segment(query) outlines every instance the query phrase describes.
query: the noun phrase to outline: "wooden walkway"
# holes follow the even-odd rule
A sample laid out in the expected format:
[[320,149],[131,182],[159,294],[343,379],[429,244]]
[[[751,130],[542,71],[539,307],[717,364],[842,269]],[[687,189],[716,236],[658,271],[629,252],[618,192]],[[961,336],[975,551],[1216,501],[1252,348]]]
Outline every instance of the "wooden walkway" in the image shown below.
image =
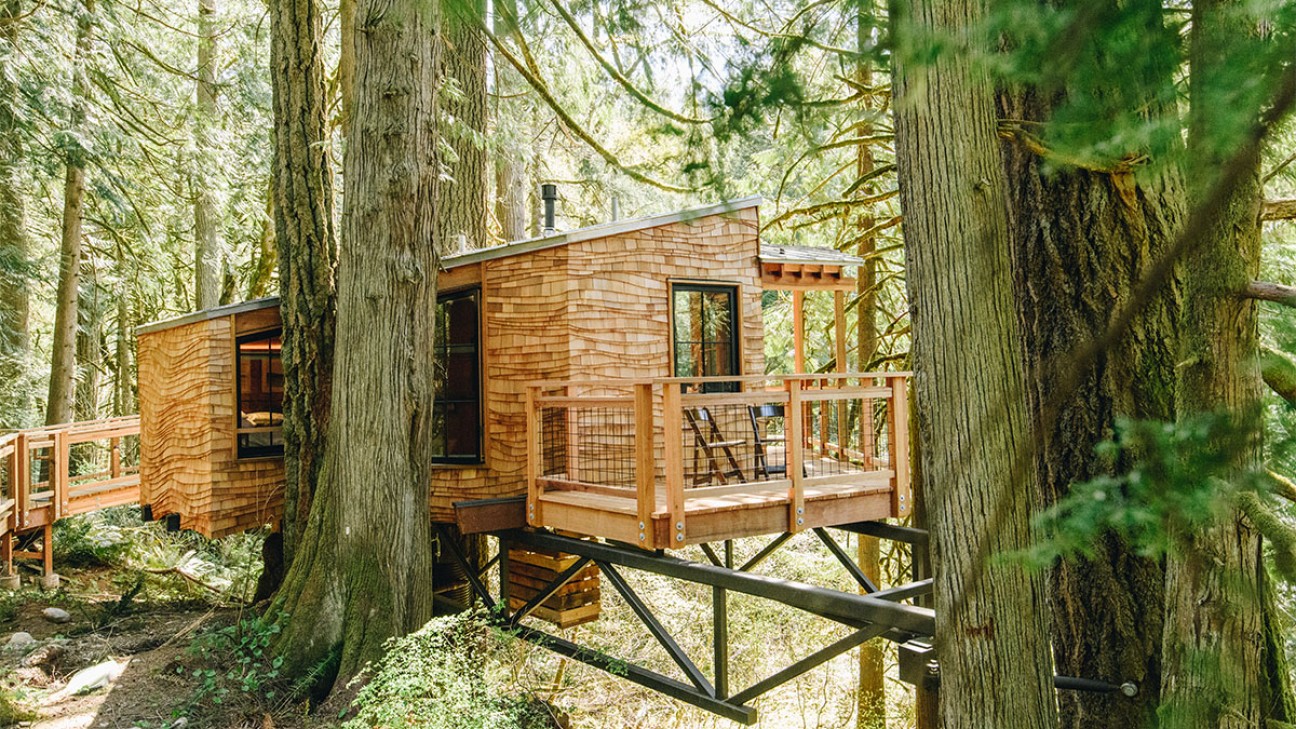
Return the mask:
[[[52,525],[59,519],[115,506],[139,503],[138,443],[139,416],[128,416],[23,430],[0,436],[0,557],[4,578],[14,579],[13,561],[14,557],[39,559],[46,579],[54,579],[52,560]],[[37,531],[44,533],[38,551],[16,551],[15,537]]]

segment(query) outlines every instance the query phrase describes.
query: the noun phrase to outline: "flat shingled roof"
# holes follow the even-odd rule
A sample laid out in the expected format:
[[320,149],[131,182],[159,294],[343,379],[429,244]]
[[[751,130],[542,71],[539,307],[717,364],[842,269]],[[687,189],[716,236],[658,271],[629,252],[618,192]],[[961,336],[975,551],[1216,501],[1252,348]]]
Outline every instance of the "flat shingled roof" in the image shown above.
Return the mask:
[[773,263],[815,265],[857,266],[863,264],[864,260],[857,256],[833,249],[804,246],[782,245],[761,245],[759,257],[763,263]]
[[758,206],[763,200],[757,195],[669,213],[610,222],[508,243],[449,256],[442,259],[442,266],[447,269],[464,265],[557,247],[582,241],[607,237],[727,213]]

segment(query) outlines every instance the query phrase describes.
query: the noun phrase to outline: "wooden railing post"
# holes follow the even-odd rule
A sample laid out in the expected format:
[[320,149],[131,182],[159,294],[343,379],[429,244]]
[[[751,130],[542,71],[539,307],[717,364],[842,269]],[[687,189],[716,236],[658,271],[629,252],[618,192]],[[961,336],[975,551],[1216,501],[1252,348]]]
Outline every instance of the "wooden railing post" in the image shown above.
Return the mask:
[[802,392],[803,382],[799,379],[793,378],[786,381],[789,398],[788,415],[785,419],[787,430],[785,441],[786,453],[786,469],[790,480],[789,495],[789,533],[797,533],[803,530],[805,521],[803,484],[804,474],[804,445],[805,435]]
[[682,397],[679,384],[666,381],[663,385],[663,426],[666,493],[666,509],[669,519],[668,542],[663,546],[679,547],[683,545],[686,535],[684,486]]
[[541,526],[541,511],[540,498],[542,491],[539,480],[541,466],[540,439],[540,419],[536,398],[538,389],[534,386],[528,386],[526,390],[525,415],[526,422],[527,454],[527,523],[531,526]]
[[28,446],[28,434],[19,432],[15,440],[15,459],[14,496],[16,503],[17,527],[25,527],[29,519],[30,503],[31,471],[30,450]]
[[637,492],[637,511],[640,546],[648,550],[656,549],[651,517],[656,505],[656,483],[655,432],[653,412],[653,385],[649,383],[638,383],[634,385],[635,409],[635,445],[636,459],[635,468]]
[[68,442],[68,434],[66,428],[61,428],[54,433],[53,460],[51,472],[52,500],[55,520],[62,518],[68,505],[70,485],[70,446]]
[[[566,432],[566,455],[566,479],[573,482],[582,480],[579,466],[580,448],[580,437],[579,422],[576,408],[569,404],[565,408],[564,412]],[[573,398],[577,397],[576,389],[569,384],[564,391],[566,397]]]
[[110,441],[110,478],[117,479],[121,474],[121,437],[113,437]]
[[888,409],[888,438],[890,466],[893,472],[892,483],[892,515],[898,518],[910,514],[912,499],[910,479],[909,418],[907,399],[907,378],[903,376],[891,376],[887,378],[892,394]]

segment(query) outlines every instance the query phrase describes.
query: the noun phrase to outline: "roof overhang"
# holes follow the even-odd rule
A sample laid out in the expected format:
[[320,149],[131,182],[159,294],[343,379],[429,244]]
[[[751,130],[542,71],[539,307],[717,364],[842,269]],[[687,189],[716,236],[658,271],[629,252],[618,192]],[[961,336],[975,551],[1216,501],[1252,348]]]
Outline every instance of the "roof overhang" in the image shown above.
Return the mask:
[[856,280],[845,276],[845,267],[862,265],[862,258],[831,249],[802,246],[774,245],[762,245],[760,255],[762,286],[768,290],[801,290],[856,291]]

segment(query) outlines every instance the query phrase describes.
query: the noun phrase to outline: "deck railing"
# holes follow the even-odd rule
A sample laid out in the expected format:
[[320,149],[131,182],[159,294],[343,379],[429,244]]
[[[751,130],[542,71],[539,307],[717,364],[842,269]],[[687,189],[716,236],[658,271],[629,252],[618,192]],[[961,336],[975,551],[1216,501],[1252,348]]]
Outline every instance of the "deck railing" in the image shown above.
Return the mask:
[[[579,491],[583,503],[604,504],[609,513],[623,512],[633,502],[635,529],[616,528],[616,537],[650,548],[678,546],[687,541],[689,511],[712,497],[726,497],[729,503],[774,494],[786,495],[789,532],[804,529],[806,493],[821,494],[830,487],[890,489],[893,516],[904,516],[910,509],[906,373],[852,373],[848,374],[692,379],[668,378],[648,381],[594,380],[534,383],[527,391],[528,522],[535,526],[555,526],[544,519],[545,494]],[[654,520],[667,524],[666,534],[653,528]],[[606,529],[590,531],[608,537]]]
[[0,436],[0,531],[20,531],[45,526],[63,517],[138,501],[139,416],[127,416],[22,430]]

